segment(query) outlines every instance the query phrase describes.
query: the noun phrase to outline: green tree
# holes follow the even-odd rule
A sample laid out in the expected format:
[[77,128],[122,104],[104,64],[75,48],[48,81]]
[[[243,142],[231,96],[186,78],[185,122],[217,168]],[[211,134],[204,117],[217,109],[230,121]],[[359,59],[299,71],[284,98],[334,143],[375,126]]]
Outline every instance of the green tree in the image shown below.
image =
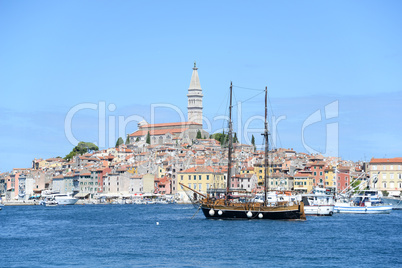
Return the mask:
[[82,155],[88,152],[89,151],[95,151],[99,150],[98,146],[95,145],[95,144],[88,142],[79,142],[77,146],[75,146],[71,152],[64,157],[65,160],[70,161],[74,156],[78,155]]
[[123,137],[119,137],[117,141],[115,146],[116,148],[120,146],[122,144],[124,144],[124,142],[122,138]]
[[233,143],[237,143],[240,141],[238,141],[236,132],[235,131],[233,139]]
[[252,146],[253,144],[254,150],[256,148],[254,135],[252,135],[251,142]]
[[136,142],[139,142],[140,140],[138,136],[136,139]]
[[202,139],[202,135],[200,130],[197,131],[196,139]]
[[130,139],[128,133],[127,136],[125,143],[127,146],[130,142]]
[[151,143],[150,138],[150,132],[148,131],[146,138],[146,143],[149,144]]

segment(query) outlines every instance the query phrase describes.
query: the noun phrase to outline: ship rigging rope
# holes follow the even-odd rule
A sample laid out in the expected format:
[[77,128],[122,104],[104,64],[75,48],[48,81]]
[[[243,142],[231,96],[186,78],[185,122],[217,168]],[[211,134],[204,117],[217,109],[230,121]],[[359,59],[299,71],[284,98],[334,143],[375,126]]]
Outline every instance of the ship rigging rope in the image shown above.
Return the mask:
[[233,85],[231,86],[234,87],[244,89],[252,90],[256,91],[260,91],[264,92],[264,89],[258,89],[246,87],[239,86]]

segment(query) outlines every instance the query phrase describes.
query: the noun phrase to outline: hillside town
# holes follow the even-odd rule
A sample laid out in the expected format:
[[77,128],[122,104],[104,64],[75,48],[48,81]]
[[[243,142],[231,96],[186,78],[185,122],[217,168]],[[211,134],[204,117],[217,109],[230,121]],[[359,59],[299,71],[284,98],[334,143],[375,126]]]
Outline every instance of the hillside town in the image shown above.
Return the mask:
[[[231,171],[232,177],[227,178],[228,159],[227,144],[221,142],[203,130],[202,101],[203,95],[195,63],[188,92],[188,122],[150,124],[144,121],[138,123],[138,130],[128,135],[126,142],[114,148],[92,151],[66,159],[60,158],[34,159],[30,168],[15,168],[10,172],[0,174],[0,193],[2,202],[27,203],[38,199],[46,193],[70,194],[81,201],[95,203],[105,200],[109,202],[127,200],[142,196],[150,197],[168,195],[181,202],[188,200],[184,189],[178,184],[181,183],[201,193],[224,192],[229,179],[232,192],[257,193],[263,191],[263,181],[265,177],[264,152],[257,150],[253,144],[233,143],[233,149]],[[297,152],[291,148],[277,148],[269,151],[268,189],[274,191],[294,191],[300,193],[309,193],[316,187],[322,187],[338,193],[344,191],[354,179],[370,183],[372,187],[390,194],[399,195],[402,188],[402,158],[373,158],[368,162],[354,162],[335,157],[326,157],[322,155]]]

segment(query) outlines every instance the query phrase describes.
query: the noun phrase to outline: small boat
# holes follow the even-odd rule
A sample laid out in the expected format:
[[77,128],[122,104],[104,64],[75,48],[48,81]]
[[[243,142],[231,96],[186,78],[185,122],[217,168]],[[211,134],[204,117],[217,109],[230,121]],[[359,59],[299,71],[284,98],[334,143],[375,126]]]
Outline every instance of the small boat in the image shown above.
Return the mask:
[[359,193],[354,195],[350,198],[346,197],[341,197],[335,202],[335,206],[334,208],[335,212],[340,213],[346,213],[369,214],[389,214],[392,209],[392,205],[384,204],[378,191],[376,190],[364,190]]
[[334,212],[335,201],[333,196],[327,193],[326,189],[320,188],[316,188],[312,194],[305,194],[301,195],[301,200],[303,201],[304,205],[305,214],[307,215],[322,216],[332,216]]
[[60,205],[74,205],[78,200],[79,199],[75,198],[70,194],[54,194],[53,196],[55,200]]
[[333,197],[328,195],[327,196],[316,194],[303,194],[301,197],[304,204],[304,213],[308,216],[332,216],[334,213],[335,202]]
[[57,206],[58,204],[58,202],[57,201],[53,199],[50,199],[43,202],[44,206],[48,207],[53,206]]

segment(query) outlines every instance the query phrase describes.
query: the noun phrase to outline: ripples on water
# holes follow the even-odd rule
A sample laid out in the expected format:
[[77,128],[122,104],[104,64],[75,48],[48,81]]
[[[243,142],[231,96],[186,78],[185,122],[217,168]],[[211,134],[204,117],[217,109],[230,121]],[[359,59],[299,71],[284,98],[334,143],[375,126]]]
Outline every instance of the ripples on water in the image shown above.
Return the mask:
[[394,211],[388,215],[348,215],[336,214],[332,217],[308,217],[306,222],[284,221],[239,220],[206,220],[200,211],[192,220],[195,209],[188,205],[77,205],[56,207],[29,206],[23,207],[4,207],[0,214],[0,267],[69,267],[73,266],[86,267],[131,267],[136,266],[165,267],[169,266],[180,267],[262,266],[268,267],[402,267],[402,235],[402,211]]

